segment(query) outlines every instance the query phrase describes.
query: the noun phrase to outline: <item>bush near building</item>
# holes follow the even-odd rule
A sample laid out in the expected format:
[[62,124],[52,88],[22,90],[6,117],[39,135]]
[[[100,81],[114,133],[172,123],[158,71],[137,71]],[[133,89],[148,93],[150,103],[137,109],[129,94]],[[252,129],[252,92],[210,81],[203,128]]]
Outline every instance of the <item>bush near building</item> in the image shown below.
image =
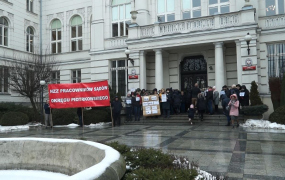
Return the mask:
[[21,105],[23,104],[19,104],[8,102],[1,102],[0,105],[0,118],[2,113],[2,115],[8,112],[21,112],[27,115],[28,117],[30,122],[32,121],[36,121],[39,120],[35,117],[37,117],[34,113],[33,109],[27,106]]
[[269,86],[271,94],[271,98],[274,110],[275,110],[280,107],[281,95],[281,81],[279,77],[270,77],[269,80]]
[[278,108],[269,116],[269,121],[271,122],[275,122],[279,124],[285,124],[285,106],[282,106]]
[[76,119],[77,117],[76,110],[75,108],[72,108],[68,109],[53,109],[52,112],[52,118],[54,127],[56,125],[67,125],[73,123],[78,119]]
[[243,107],[242,111],[244,115],[259,116],[268,111],[268,109],[269,109],[267,105],[263,104],[264,105],[248,106]]
[[281,93],[280,102],[280,106],[285,106],[285,75],[284,77],[285,73],[284,72],[282,83],[281,86]]
[[29,121],[29,117],[25,114],[21,112],[8,112],[4,114],[3,114],[0,120],[0,125],[3,126],[11,126],[22,125],[26,125]]
[[98,108],[94,108],[91,110],[84,110],[83,113],[83,117],[84,125],[90,125],[91,123],[95,124],[101,122],[111,122],[111,116],[110,107],[96,107]]
[[250,100],[251,106],[261,105],[263,104],[259,95],[258,87],[255,81],[252,81],[251,85],[250,94]]

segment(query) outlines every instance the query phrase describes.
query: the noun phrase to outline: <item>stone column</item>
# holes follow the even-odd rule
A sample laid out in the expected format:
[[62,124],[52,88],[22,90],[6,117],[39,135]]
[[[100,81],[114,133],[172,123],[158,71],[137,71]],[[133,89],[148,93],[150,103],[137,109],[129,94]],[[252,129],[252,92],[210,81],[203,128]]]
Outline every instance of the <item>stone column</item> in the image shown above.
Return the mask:
[[241,59],[242,61],[241,56],[241,42],[238,40],[235,41],[236,45],[236,54],[237,60],[236,58],[237,62],[237,80],[238,84],[242,84],[242,63]]
[[146,86],[146,52],[144,51],[140,51],[140,89],[144,89],[148,88]]
[[164,88],[163,85],[163,65],[162,50],[160,49],[156,49],[154,50],[155,52],[155,87],[159,90],[163,88]]
[[217,89],[220,89],[224,84],[225,86],[224,68],[224,64],[223,47],[223,42],[218,42],[213,44],[215,44],[215,85]]

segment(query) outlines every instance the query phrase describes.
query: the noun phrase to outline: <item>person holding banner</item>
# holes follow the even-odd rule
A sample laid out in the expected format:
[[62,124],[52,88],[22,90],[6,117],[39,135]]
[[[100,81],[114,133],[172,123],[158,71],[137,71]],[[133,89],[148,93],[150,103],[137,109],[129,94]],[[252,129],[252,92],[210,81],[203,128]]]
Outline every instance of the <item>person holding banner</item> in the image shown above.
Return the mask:
[[45,125],[47,129],[48,123],[52,129],[53,125],[51,118],[51,114],[50,116],[51,112],[50,105],[49,104],[49,100],[46,100],[46,102],[44,106],[45,114]]
[[132,121],[132,101],[131,92],[129,92],[128,91],[127,96],[125,100],[126,108],[126,116],[127,114],[126,121],[128,122]]
[[82,108],[77,108],[77,114],[79,119],[79,123],[80,127],[83,127],[82,116]]
[[119,100],[118,96],[116,96],[114,101],[112,103],[113,118],[114,120],[114,126],[120,126],[120,117],[122,108],[122,104]]

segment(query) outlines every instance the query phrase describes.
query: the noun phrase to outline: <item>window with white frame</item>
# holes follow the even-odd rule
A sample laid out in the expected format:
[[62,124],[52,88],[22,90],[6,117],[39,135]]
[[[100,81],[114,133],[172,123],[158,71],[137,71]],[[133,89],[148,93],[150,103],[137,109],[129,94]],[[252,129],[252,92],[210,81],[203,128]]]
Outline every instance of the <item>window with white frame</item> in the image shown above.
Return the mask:
[[8,22],[6,18],[2,17],[0,19],[0,46],[8,46]]
[[181,3],[183,3],[182,7],[183,11],[183,19],[188,19],[192,18],[201,17],[201,0],[183,0],[183,2]]
[[271,77],[283,77],[283,76],[285,72],[285,41],[284,43],[272,44],[268,44],[267,46],[268,56],[267,54],[268,60],[268,76]]
[[60,84],[60,71],[53,71],[51,74],[51,83],[54,84]]
[[226,13],[230,12],[230,4],[229,0],[208,0],[209,2],[209,15],[212,15],[220,13]]
[[61,53],[61,46],[62,42],[61,37],[61,24],[60,20],[56,19],[52,21],[51,26],[51,49],[52,53]]
[[29,52],[34,52],[34,31],[32,27],[28,27],[26,31],[26,51]]
[[167,22],[174,21],[175,19],[175,0],[157,0],[157,21],[160,22]]
[[33,12],[33,0],[26,0],[26,7],[27,11]]
[[118,93],[120,93],[120,95],[125,96],[127,91],[126,80],[127,76],[126,65],[126,60],[115,60],[117,61],[112,61],[111,64],[111,84],[112,90]]
[[81,81],[81,70],[72,70],[72,83],[80,83]]
[[285,10],[285,0],[265,0],[266,12],[266,16],[276,15],[277,14],[283,14],[285,13],[284,8]]
[[130,22],[131,24],[130,18],[131,20],[131,13],[130,15],[131,9],[131,0],[113,0],[112,3],[112,37],[127,36],[128,34],[128,29]]
[[78,15],[77,15],[73,17],[71,21],[71,51],[79,51],[83,49],[82,47],[83,45],[82,38],[83,40],[82,36],[83,32],[82,34],[82,23],[83,25],[82,18]]
[[0,93],[8,93],[8,89],[9,87],[8,82],[9,78],[8,75],[9,77],[8,67],[2,66],[0,66]]

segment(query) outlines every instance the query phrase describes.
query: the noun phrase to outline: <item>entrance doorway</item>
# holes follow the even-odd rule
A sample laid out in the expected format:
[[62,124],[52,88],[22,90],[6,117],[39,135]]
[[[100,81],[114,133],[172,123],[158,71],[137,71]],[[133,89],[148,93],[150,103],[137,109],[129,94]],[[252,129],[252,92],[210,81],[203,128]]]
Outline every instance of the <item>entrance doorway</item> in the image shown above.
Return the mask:
[[195,83],[198,83],[200,89],[202,88],[206,88],[207,86],[207,64],[203,56],[192,56],[188,57],[185,57],[181,63],[180,65],[181,73],[181,90],[185,91],[189,91],[190,90],[194,87]]

